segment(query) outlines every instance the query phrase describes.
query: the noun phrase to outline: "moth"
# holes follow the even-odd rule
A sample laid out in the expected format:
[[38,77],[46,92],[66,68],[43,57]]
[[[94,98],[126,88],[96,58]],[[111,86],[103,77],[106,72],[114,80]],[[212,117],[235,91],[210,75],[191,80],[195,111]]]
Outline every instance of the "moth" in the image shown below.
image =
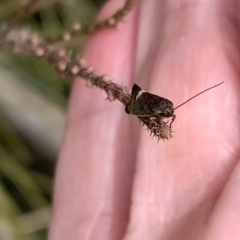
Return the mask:
[[157,95],[147,92],[142,89],[136,84],[133,85],[132,90],[130,101],[128,103],[125,108],[126,113],[134,115],[140,117],[156,117],[160,119],[167,118],[172,118],[170,124],[170,128],[176,117],[174,113],[175,110],[181,106],[185,104],[194,98],[205,92],[222,84],[224,82],[222,82],[218,84],[206,89],[203,91],[195,95],[186,101],[174,108],[174,107],[173,103],[169,100],[161,97]]

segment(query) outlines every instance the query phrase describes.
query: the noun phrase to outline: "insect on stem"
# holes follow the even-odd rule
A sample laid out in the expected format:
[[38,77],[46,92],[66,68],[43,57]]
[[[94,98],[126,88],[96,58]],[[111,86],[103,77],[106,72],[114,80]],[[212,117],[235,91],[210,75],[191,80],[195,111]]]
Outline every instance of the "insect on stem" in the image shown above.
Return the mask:
[[224,81],[220,83],[211,87],[206,89],[199,93],[195,95],[186,101],[174,108],[174,110],[175,110],[188,102],[198,96],[209,90],[210,90],[224,83]]
[[[152,133],[159,138],[165,139],[169,139],[171,137],[171,133],[172,125],[177,116],[174,113],[175,110],[188,102],[194,98],[202,94],[207,91],[216,87],[222,84],[223,82],[206,89],[190,98],[175,108],[174,109],[173,103],[169,100],[143,90],[136,84],[133,85],[132,90],[130,101],[126,105],[125,109],[126,113],[134,115],[140,118],[140,120],[144,120],[144,124],[146,124]],[[170,124],[163,119],[168,119],[171,118]]]

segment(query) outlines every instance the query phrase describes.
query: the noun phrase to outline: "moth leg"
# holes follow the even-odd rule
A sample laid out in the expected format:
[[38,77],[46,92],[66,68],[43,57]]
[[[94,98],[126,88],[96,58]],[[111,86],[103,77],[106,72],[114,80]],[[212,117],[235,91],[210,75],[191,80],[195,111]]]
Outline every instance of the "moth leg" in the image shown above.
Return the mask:
[[170,125],[170,130],[172,125],[172,124],[176,118],[176,115],[173,115]]
[[170,123],[169,122],[169,119],[166,121],[163,122],[166,124]]

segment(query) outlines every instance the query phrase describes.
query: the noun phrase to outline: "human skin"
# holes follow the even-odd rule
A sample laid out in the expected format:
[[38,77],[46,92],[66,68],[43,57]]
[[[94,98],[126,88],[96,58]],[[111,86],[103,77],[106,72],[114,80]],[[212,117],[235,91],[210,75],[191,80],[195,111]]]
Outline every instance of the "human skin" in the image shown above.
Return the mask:
[[[145,90],[171,100],[176,106],[201,91],[222,81],[224,84],[200,96],[175,111],[177,118],[173,125],[173,138],[168,141],[160,141],[150,138],[148,131],[141,127],[136,117],[126,114],[123,105],[118,102],[105,102],[106,94],[97,88],[87,89],[83,80],[75,80],[70,101],[66,131],[57,167],[54,191],[53,216],[48,240],[181,240],[199,239],[204,240],[213,240],[240,239],[240,199],[239,128],[240,106],[239,101],[240,78],[239,0],[139,0],[133,10],[117,30],[103,30],[90,36],[86,46],[85,58],[98,74],[108,74],[117,83],[131,87],[134,81]],[[108,3],[100,14],[100,19],[104,19],[124,4],[122,0],[115,0]]]

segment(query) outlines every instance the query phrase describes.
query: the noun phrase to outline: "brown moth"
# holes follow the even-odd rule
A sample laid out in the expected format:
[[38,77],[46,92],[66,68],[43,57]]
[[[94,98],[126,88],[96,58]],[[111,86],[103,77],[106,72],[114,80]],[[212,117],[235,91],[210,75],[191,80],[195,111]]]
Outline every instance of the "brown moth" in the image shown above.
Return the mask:
[[174,115],[174,110],[175,110],[189,101],[201,94],[205,92],[222,84],[224,82],[222,82],[209,88],[195,95],[189,99],[178,106],[174,108],[173,103],[167,99],[161,97],[157,95],[147,92],[143,90],[136,84],[133,85],[132,90],[130,101],[128,103],[125,108],[126,113],[134,115],[140,117],[159,117],[159,119],[168,118],[172,118],[171,122],[170,123],[170,129],[172,124],[176,117],[175,113]]

